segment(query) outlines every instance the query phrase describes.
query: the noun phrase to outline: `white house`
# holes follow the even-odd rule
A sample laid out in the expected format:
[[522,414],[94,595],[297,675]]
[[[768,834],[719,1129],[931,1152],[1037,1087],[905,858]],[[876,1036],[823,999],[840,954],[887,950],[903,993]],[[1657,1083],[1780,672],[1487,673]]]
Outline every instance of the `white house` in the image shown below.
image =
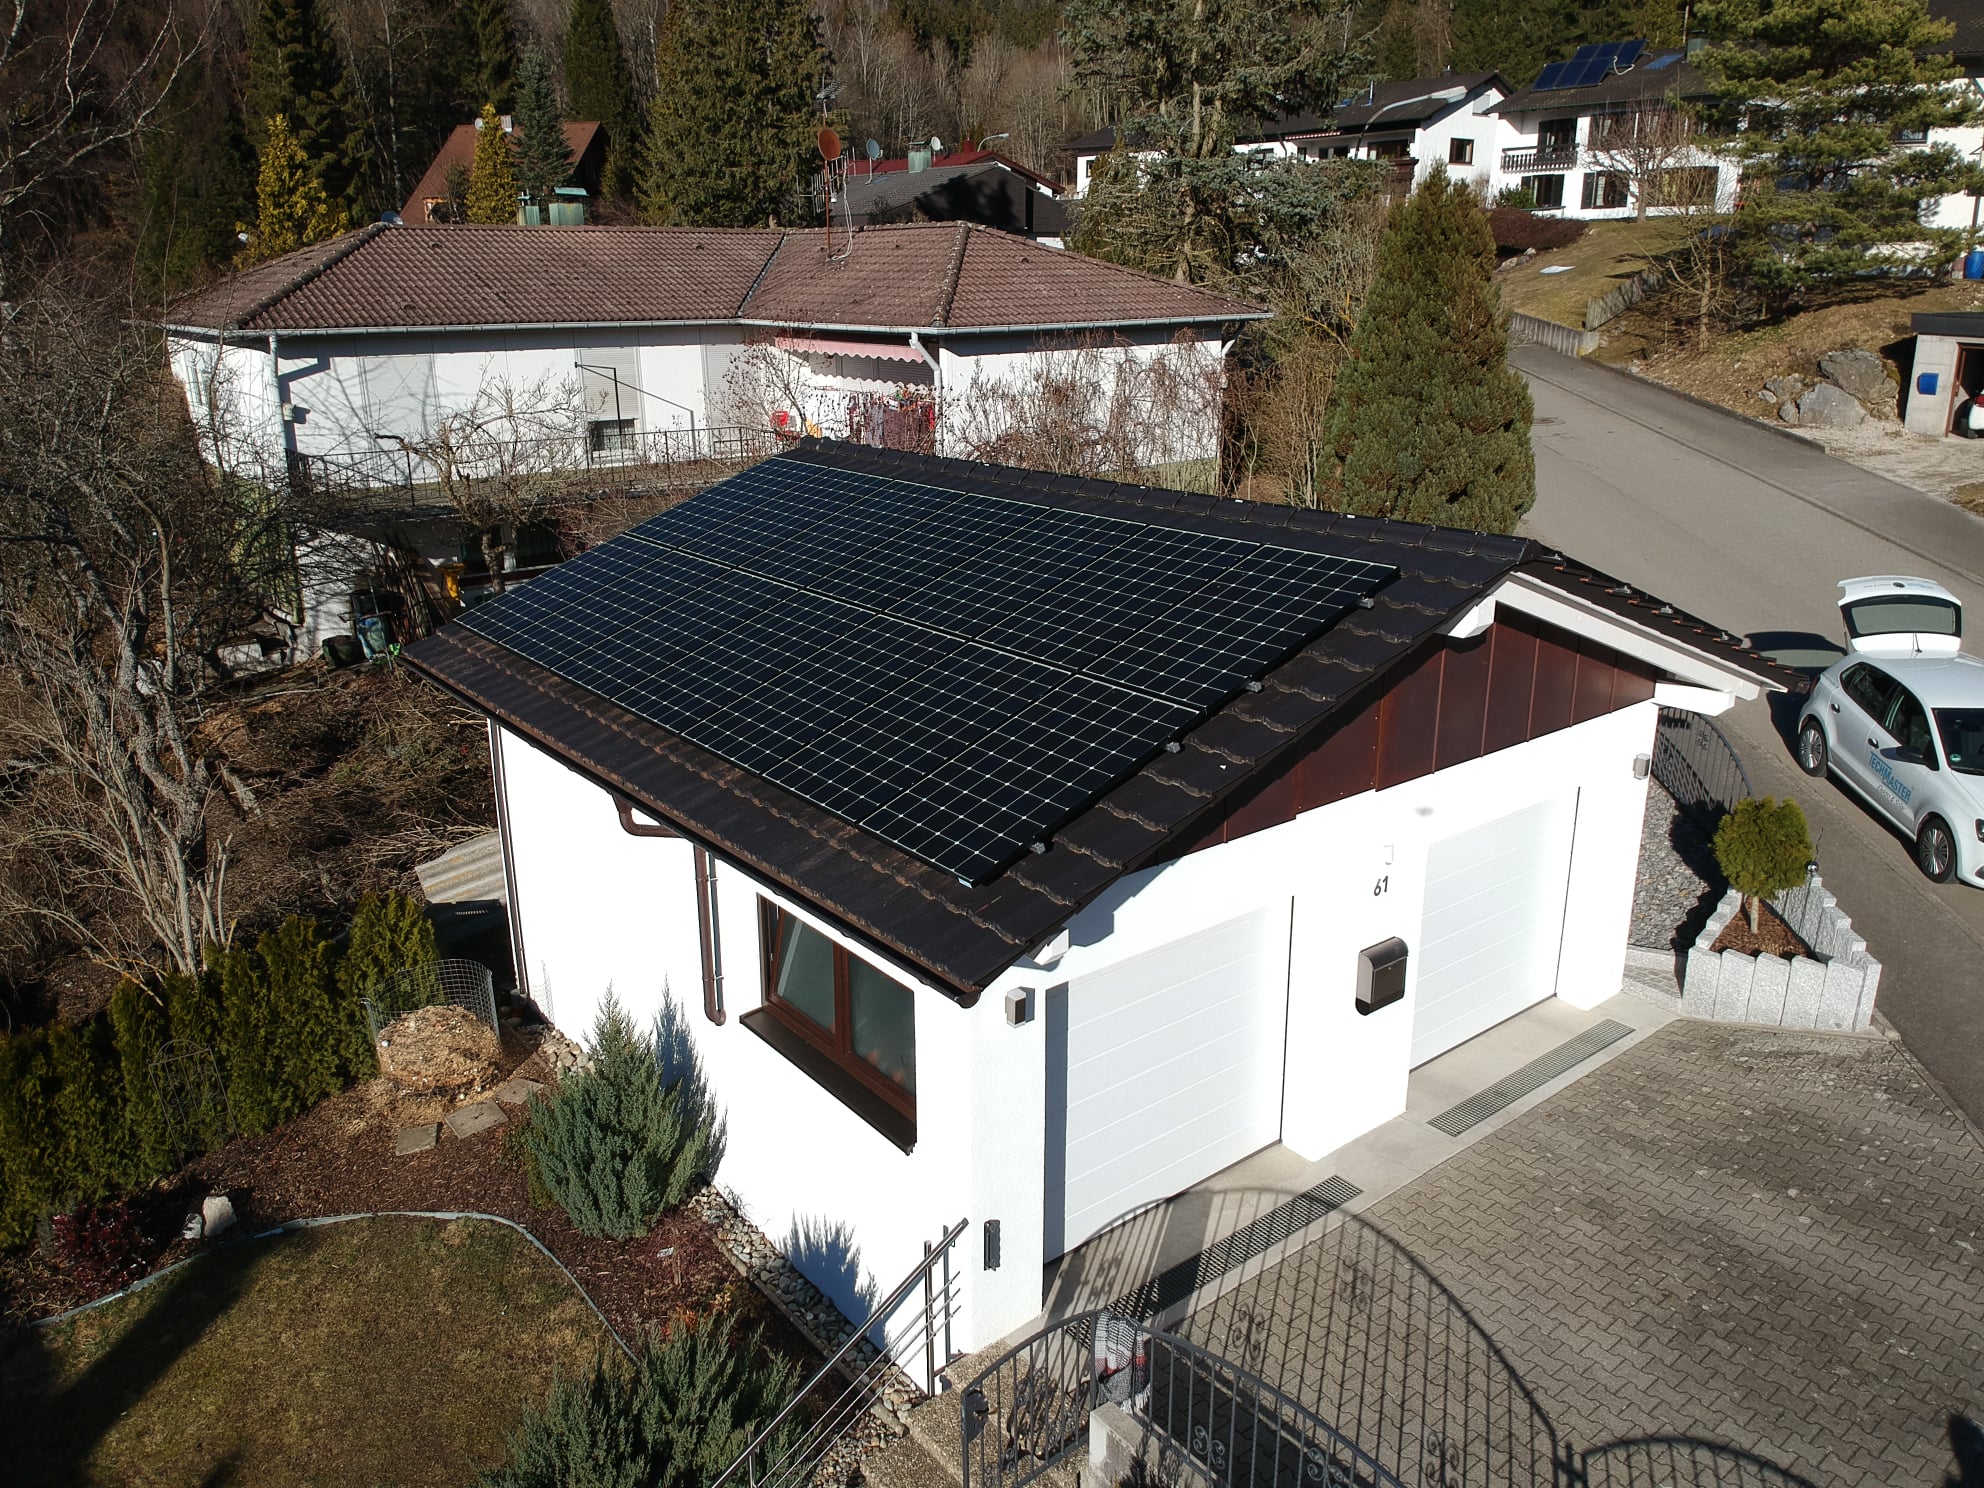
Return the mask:
[[[1007,425],[1052,400],[1057,416],[1135,432],[1131,463],[1181,480],[1217,465],[1224,355],[1241,326],[1268,311],[967,222],[927,222],[836,231],[614,227],[371,226],[246,271],[175,304],[164,319],[171,360],[197,423],[212,426],[231,458],[255,470],[330,472],[333,486],[433,482],[434,472],[412,452],[449,418],[475,408],[497,426],[540,428],[552,464],[637,463],[707,446],[714,427],[796,438],[808,431],[877,444],[977,453],[1015,435]],[[463,560],[473,579],[480,545],[446,522],[408,530],[410,545],[431,562]],[[302,620],[306,636],[345,629],[347,596],[326,598],[332,614]],[[1048,400],[1042,384],[1074,379],[1079,395]],[[1190,394],[1152,402],[1154,384]]]
[[409,664],[488,715],[519,969],[557,1025],[582,1037],[608,987],[640,1018],[678,1001],[730,1125],[722,1182],[812,1278],[851,1311],[907,1274],[949,1222],[969,1218],[955,1348],[991,1343],[1038,1313],[1045,1265],[1126,1216],[1276,1142],[1316,1159],[1403,1111],[1409,1070],[1543,998],[1591,1006],[1619,989],[1657,706],[1716,712],[1780,682],[1740,640],[1524,540],[1419,527],[809,441],[479,610],[410,649]]
[[1649,48],[1638,39],[1580,47],[1572,59],[1547,66],[1534,82],[1502,101],[1495,110],[1503,127],[1485,181],[1490,197],[1510,188],[1528,191],[1539,210],[1587,220],[1634,216],[1644,193],[1650,214],[1733,206],[1741,177],[1737,162],[1692,136],[1674,104],[1696,102],[1706,96],[1706,85],[1679,48]]
[[[1325,115],[1296,114],[1264,122],[1239,132],[1235,151],[1261,151],[1276,157],[1381,159],[1397,161],[1402,185],[1416,185],[1437,165],[1445,165],[1455,177],[1470,178],[1487,169],[1502,125],[1493,111],[1512,91],[1498,72],[1450,73],[1398,82],[1371,83]],[[1096,160],[1116,147],[1119,131],[1107,127],[1078,138],[1070,146],[1075,172],[1074,197],[1085,195]]]

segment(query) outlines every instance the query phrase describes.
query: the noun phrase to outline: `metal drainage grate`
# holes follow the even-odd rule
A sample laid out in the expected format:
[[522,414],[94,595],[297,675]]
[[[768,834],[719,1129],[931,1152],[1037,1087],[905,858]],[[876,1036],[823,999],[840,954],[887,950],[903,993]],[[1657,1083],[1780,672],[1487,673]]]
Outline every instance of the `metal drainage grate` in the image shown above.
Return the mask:
[[1307,1191],[1261,1215],[1110,1303],[1108,1312],[1144,1323],[1189,1297],[1196,1291],[1361,1195],[1361,1189],[1333,1175]]
[[1450,1136],[1456,1136],[1538,1089],[1634,1031],[1628,1026],[1609,1018],[1528,1063],[1496,1083],[1435,1117],[1429,1125]]

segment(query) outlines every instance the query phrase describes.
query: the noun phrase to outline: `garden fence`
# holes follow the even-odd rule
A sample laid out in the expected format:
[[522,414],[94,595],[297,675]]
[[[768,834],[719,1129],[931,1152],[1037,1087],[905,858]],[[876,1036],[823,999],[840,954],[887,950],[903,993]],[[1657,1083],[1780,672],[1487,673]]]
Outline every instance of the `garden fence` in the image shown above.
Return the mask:
[[1735,747],[1709,718],[1665,706],[1659,712],[1651,774],[1705,834],[1711,834],[1734,804],[1754,793]]
[[363,1000],[373,1045],[377,1045],[382,1029],[401,1014],[422,1007],[447,1003],[462,1008],[485,1023],[498,1038],[501,1032],[495,1002],[492,971],[480,963],[462,958],[445,958],[429,965],[405,968],[387,977],[373,994]]

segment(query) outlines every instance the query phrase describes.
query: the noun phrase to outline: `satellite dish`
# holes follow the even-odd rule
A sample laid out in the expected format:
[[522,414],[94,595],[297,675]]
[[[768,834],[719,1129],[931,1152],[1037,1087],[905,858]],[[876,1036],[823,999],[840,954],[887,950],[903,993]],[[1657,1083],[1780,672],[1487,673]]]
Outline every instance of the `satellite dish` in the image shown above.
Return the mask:
[[933,135],[930,140],[930,144],[933,154],[941,153],[943,149],[943,145],[941,139],[937,136]]
[[830,127],[824,127],[819,130],[817,138],[819,150],[824,160],[830,162],[840,158],[842,151],[841,141],[836,131]]
[[882,158],[883,150],[879,142],[874,138],[870,138],[866,141],[864,149],[866,157],[871,163],[878,161]]

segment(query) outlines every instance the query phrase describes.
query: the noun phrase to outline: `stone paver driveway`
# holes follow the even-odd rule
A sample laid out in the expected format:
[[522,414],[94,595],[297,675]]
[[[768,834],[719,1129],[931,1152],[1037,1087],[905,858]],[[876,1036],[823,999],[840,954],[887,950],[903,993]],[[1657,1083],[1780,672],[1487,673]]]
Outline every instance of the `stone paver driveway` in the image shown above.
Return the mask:
[[1889,1042],[1677,1022],[1193,1316],[1182,1330],[1249,1365],[1371,1445],[1409,1481],[1480,1483],[1482,1463],[1571,1443],[1581,1450],[1642,1437],[1681,1437],[1741,1447],[1822,1485],[1940,1485],[1953,1470],[1951,1419],[1984,1420],[1984,1150]]

